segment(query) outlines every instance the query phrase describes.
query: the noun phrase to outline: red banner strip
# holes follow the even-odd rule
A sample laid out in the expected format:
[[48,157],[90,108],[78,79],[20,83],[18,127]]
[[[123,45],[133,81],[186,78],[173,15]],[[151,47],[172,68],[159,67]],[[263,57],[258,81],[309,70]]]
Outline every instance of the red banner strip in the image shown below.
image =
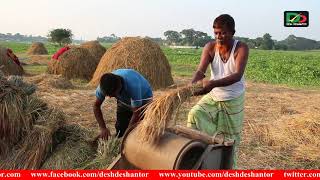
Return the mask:
[[212,179],[210,178],[223,179],[279,179],[320,179],[320,170],[199,170],[154,170],[0,170],[0,179],[51,179],[55,178],[62,179],[88,179],[107,178],[126,179],[130,178],[137,179],[204,179]]

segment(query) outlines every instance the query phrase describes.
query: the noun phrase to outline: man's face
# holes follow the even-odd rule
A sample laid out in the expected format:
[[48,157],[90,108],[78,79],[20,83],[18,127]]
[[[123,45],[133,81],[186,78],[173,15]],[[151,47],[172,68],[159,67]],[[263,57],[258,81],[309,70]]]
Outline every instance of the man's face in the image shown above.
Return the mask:
[[117,88],[109,95],[107,96],[112,97],[116,97],[120,95],[120,93],[122,86],[121,84],[118,84]]
[[214,34],[216,42],[220,45],[223,45],[227,43],[225,42],[227,42],[233,38],[233,32],[232,32],[226,28],[224,27],[218,27],[214,28]]

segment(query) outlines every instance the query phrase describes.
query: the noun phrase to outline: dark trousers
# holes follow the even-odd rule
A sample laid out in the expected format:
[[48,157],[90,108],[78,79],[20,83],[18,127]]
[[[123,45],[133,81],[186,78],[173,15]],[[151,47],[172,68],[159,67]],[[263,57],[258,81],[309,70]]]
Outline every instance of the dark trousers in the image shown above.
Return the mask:
[[118,101],[117,102],[117,108],[116,115],[117,113],[117,118],[115,126],[117,137],[122,137],[127,129],[131,119],[133,113],[131,109],[122,104]]

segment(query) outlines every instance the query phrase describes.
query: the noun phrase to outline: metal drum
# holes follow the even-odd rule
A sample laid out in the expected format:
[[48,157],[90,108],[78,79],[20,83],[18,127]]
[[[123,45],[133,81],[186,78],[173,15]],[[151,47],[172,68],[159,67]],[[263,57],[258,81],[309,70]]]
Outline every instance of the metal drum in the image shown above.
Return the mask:
[[161,138],[157,145],[152,145],[148,143],[140,141],[137,137],[138,132],[134,129],[124,137],[122,147],[122,151],[123,155],[128,162],[136,167],[140,169],[192,169],[206,148],[206,144],[200,141],[186,138],[167,131],[165,133]]

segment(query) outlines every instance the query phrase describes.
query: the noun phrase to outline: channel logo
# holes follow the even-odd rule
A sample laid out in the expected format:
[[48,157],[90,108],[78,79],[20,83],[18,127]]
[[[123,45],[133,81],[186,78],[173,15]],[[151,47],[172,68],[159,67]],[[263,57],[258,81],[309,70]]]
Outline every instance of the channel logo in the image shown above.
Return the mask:
[[284,26],[289,27],[308,27],[309,25],[309,12],[307,11],[285,11],[284,14]]

